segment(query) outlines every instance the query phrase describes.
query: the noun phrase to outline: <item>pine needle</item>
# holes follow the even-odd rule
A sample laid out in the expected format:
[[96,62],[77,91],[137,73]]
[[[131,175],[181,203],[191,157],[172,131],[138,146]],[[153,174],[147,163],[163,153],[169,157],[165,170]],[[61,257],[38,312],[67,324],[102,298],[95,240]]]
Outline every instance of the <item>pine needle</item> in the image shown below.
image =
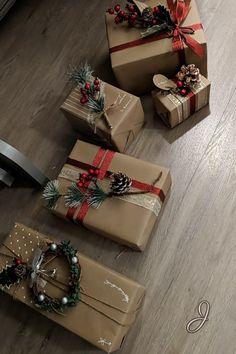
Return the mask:
[[90,65],[86,62],[86,63],[80,65],[79,68],[72,66],[71,67],[68,74],[69,76],[69,81],[75,82],[78,85],[85,85],[86,82],[90,82],[92,80],[93,76],[93,70],[92,70]]
[[67,193],[65,196],[66,206],[70,208],[77,208],[82,204],[85,199],[85,195],[78,187],[74,181],[71,186],[68,188]]
[[54,209],[58,200],[61,196],[61,195],[59,192],[59,184],[58,180],[51,180],[53,181],[49,181],[46,185],[43,194],[43,198],[48,202],[47,207],[51,209]]

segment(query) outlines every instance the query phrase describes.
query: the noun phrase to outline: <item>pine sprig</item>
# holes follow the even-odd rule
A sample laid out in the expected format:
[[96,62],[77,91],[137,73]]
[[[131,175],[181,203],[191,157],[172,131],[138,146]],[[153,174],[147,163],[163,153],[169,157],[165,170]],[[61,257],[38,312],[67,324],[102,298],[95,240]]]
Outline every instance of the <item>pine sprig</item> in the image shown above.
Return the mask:
[[82,95],[80,102],[82,105],[86,105],[89,108],[95,113],[99,113],[103,112],[105,105],[105,101],[104,84],[97,78],[93,78],[93,72],[90,66],[86,63],[81,65],[78,69],[75,66],[72,70],[69,76],[69,80],[75,82],[78,86]]
[[86,197],[85,195],[77,185],[74,181],[70,187],[69,187],[65,196],[66,206],[72,208],[77,208],[82,204]]
[[57,202],[61,196],[60,192],[59,191],[59,184],[58,180],[51,180],[53,181],[49,181],[45,187],[43,194],[43,198],[47,201],[48,204],[47,205],[48,208],[53,209],[56,207]]
[[150,36],[154,34],[158,34],[165,31],[166,30],[170,29],[169,28],[167,24],[168,23],[161,23],[163,24],[153,26],[146,29],[145,31],[141,32],[142,39],[143,38]]
[[105,102],[104,96],[100,96],[98,99],[94,99],[94,97],[89,95],[88,98],[87,106],[96,113],[99,113],[103,111],[104,110]]
[[104,190],[99,187],[97,183],[95,183],[93,188],[89,188],[88,191],[88,195],[87,199],[89,207],[92,207],[96,209],[99,208],[102,203],[109,197],[110,193],[106,193]]
[[0,285],[1,285],[8,288],[12,285],[18,283],[20,280],[20,278],[16,275],[15,270],[16,266],[15,265],[9,266],[8,265],[1,271],[0,276]]
[[71,67],[69,74],[69,81],[71,81],[77,84],[77,85],[84,86],[87,82],[91,82],[93,78],[93,71],[90,65],[86,62],[87,63],[81,64],[79,68],[75,67],[76,66]]
[[165,23],[169,26],[174,27],[175,25],[170,16],[170,12],[169,11],[166,7],[162,5],[158,5],[159,12],[157,13],[156,18],[160,20],[164,23]]

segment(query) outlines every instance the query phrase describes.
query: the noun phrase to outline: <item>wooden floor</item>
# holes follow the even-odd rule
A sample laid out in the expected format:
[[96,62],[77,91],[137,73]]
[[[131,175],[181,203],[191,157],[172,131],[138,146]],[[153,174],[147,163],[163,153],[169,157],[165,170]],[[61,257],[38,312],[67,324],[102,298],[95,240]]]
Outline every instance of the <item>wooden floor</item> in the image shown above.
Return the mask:
[[[212,82],[210,113],[204,120],[207,108],[173,130],[168,130],[154,117],[150,97],[143,98],[148,123],[128,152],[130,155],[170,167],[173,179],[173,187],[160,221],[145,252],[141,254],[127,250],[118,257],[123,247],[72,224],[63,222],[42,207],[41,194],[31,188],[24,188],[18,183],[13,189],[0,189],[0,237],[2,241],[16,220],[60,239],[71,239],[80,251],[129,276],[147,286],[147,295],[143,309],[119,353],[128,354],[236,354],[236,126],[236,63],[235,56],[236,0],[198,0],[201,16],[208,39],[209,57],[209,76]],[[69,64],[77,64],[86,58],[95,67],[101,78],[110,82],[114,82],[109,62],[104,21],[104,11],[111,1],[53,0],[23,0],[17,2],[8,15],[0,24],[0,137],[26,154],[50,179],[56,176],[76,140],[76,136],[58,108],[71,89],[65,74]],[[0,354],[72,353],[89,354],[101,353],[97,349],[5,295],[0,294]],[[187,322],[197,315],[197,304],[204,299],[208,300],[211,305],[209,320],[197,334],[187,334],[185,327]]]

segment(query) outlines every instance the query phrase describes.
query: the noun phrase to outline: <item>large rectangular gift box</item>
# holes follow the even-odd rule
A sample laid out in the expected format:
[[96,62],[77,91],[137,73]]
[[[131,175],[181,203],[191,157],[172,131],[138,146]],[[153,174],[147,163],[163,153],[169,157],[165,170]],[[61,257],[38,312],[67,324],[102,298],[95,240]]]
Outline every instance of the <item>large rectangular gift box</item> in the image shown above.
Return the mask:
[[[124,152],[135,139],[144,124],[144,113],[140,98],[126,92],[107,83],[103,82],[105,97],[105,109],[113,129],[110,129],[103,118],[103,117],[97,120],[98,114],[80,103],[81,95],[79,87],[76,87],[66,99],[61,108],[70,123],[75,130],[88,141],[102,145],[117,151]],[[96,119],[96,130],[94,128],[94,123]]]
[[[29,278],[21,280],[20,283],[3,288],[4,291],[23,303],[36,310],[63,327],[88,341],[108,353],[112,352],[119,349],[141,306],[145,291],[144,287],[122,275],[79,253],[78,252],[79,263],[81,267],[80,292],[80,299],[77,305],[65,310],[64,315],[53,312],[43,311],[36,308],[32,298],[29,286],[30,282]],[[44,235],[23,225],[16,223],[14,227],[0,248],[0,267],[2,269],[13,264],[11,258],[13,253],[22,258],[24,262],[31,264],[37,248],[45,248],[46,244],[53,242]],[[68,283],[69,270],[69,266],[63,257],[57,257],[44,266],[46,270],[56,269],[57,278],[60,284]],[[47,281],[43,276],[43,283],[39,283],[44,287],[44,293],[54,298],[60,298],[66,293],[56,287],[54,283]]]
[[158,115],[168,127],[172,128],[181,123],[191,116],[196,112],[205,106],[209,103],[210,89],[211,85],[210,81],[201,75],[201,81],[193,87],[189,93],[184,97],[179,94],[171,93],[166,94],[161,91],[157,89],[152,91],[152,95],[155,108]]
[[[114,15],[106,14],[106,23],[108,42],[112,68],[120,87],[126,91],[138,94],[145,93],[152,89],[152,76],[157,73],[172,77],[175,73],[177,68],[183,64],[195,64],[200,70],[203,75],[207,77],[207,45],[205,35],[201,23],[197,6],[195,0],[185,0],[185,4],[190,2],[190,10],[187,14],[187,17],[181,22],[180,27],[183,28],[183,36],[176,36],[173,43],[173,37],[170,32],[163,34],[142,38],[141,35],[142,29],[129,26],[126,21],[120,24],[114,24]],[[162,4],[168,9],[168,5],[175,4],[175,0],[145,0],[145,4],[152,7]],[[190,43],[194,40],[198,42],[202,47],[203,53],[201,56],[195,53],[190,46],[186,46],[186,37]],[[173,51],[173,46],[176,46],[176,41],[181,41],[181,45],[183,44],[184,50]],[[193,34],[186,34],[194,30]]]
[[[132,180],[131,195],[115,196],[111,198],[106,198],[97,209],[92,207],[85,201],[77,208],[68,208],[65,201],[65,197],[60,197],[57,202],[52,212],[67,220],[71,220],[77,223],[81,223],[89,229],[105,236],[113,240],[131,247],[138,250],[144,250],[161,209],[163,203],[171,184],[171,178],[169,169],[119,153],[116,153],[110,150],[104,150],[98,146],[83,142],[78,140],[58,177],[58,183],[59,195],[68,195],[68,190],[74,183],[78,181],[80,174],[86,172],[92,168],[96,167],[100,168],[98,179],[98,184],[105,190],[109,187],[112,174],[119,172],[126,174]],[[157,180],[156,184],[152,185]]]

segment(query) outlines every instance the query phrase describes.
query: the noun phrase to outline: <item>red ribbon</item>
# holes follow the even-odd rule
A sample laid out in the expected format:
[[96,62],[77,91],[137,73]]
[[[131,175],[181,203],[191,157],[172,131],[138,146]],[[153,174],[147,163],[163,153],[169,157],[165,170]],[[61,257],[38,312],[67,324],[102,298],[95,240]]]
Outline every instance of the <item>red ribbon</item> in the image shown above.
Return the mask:
[[[98,167],[100,164],[106,153],[105,149],[99,148],[95,156],[91,167]],[[79,222],[83,222],[83,220],[89,208],[87,201],[84,201],[82,204],[78,214],[77,219]],[[73,220],[74,215],[77,209],[75,208],[69,208],[67,212],[67,213],[66,217]],[[67,163],[69,162],[68,160]],[[100,177],[99,175],[98,178]],[[77,167],[79,167],[78,165]]]
[[[190,98],[189,99],[190,109],[190,115],[193,115],[196,111],[196,95],[193,91],[189,91],[186,97]],[[179,80],[176,77],[172,79],[171,80],[175,83]]]
[[[97,153],[91,165],[74,159],[68,158],[66,162],[68,164],[85,170],[89,170],[91,168],[96,167],[100,170],[99,174],[97,178],[101,180],[108,176],[108,178],[114,173],[108,170],[108,169],[112,160],[114,156],[115,152],[108,150],[106,151],[100,148]],[[159,196],[160,200],[164,203],[165,197],[164,192],[159,188],[146,183],[141,182],[133,179],[132,182],[132,187],[133,187],[142,191],[147,191],[152,194]],[[79,210],[76,220],[77,222],[82,223],[89,209],[89,206],[86,200],[82,204]],[[77,209],[75,208],[69,208],[67,212],[67,218],[74,221],[74,216]]]
[[166,38],[172,37],[173,50],[179,52],[184,50],[184,43],[196,53],[201,58],[204,54],[204,50],[202,45],[198,42],[191,36],[195,31],[203,28],[201,23],[191,25],[187,27],[182,27],[181,24],[186,18],[190,10],[190,6],[191,0],[167,0],[167,4],[170,11],[171,17],[174,22],[176,26],[172,33],[164,33],[158,34],[148,37],[142,38],[119,45],[110,48],[110,53],[113,53],[122,50],[145,44],[149,43]]
[[173,32],[173,50],[176,51],[184,50],[184,43],[196,53],[200,57],[202,57],[204,53],[202,45],[198,42],[190,35],[194,33],[195,29],[191,26],[185,27],[181,27],[182,22],[185,20],[190,10],[190,6],[191,0],[167,0],[167,4],[169,8],[172,19],[175,22],[176,26]]
[[191,91],[190,91],[187,96],[189,97],[190,103],[190,115],[193,115],[195,113],[196,109],[196,97],[195,93],[194,93]]

